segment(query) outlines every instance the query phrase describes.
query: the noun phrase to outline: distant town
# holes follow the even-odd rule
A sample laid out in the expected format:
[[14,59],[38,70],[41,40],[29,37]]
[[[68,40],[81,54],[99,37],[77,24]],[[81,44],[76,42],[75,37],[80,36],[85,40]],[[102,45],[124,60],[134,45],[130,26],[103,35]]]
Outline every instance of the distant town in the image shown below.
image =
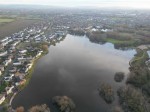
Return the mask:
[[[42,9],[33,7],[32,8],[28,7],[18,8],[21,10],[18,10],[17,6],[8,8],[4,7],[0,7],[0,106],[0,110],[3,110],[3,107],[8,107],[10,112],[20,112],[15,110],[12,106],[12,102],[16,95],[22,91],[29,83],[35,66],[38,59],[45,55],[49,53],[49,48],[52,46],[56,46],[57,43],[64,41],[67,35],[72,35],[78,38],[83,37],[89,40],[89,42],[93,43],[97,45],[103,45],[109,43],[114,46],[113,50],[114,49],[126,51],[127,50],[135,50],[136,54],[134,54],[128,63],[129,65],[129,72],[125,79],[124,83],[125,87],[123,87],[116,92],[118,96],[120,105],[116,110],[111,112],[149,112],[150,98],[150,93],[149,89],[150,85],[150,63],[149,56],[148,52],[150,48],[150,15],[149,11],[145,10],[128,10],[120,9],[122,10],[114,9],[113,10],[107,9],[90,9],[84,9],[52,8],[54,7]],[[75,112],[75,105],[72,99],[66,96],[55,96],[53,100],[61,112]],[[105,102],[109,104],[113,102],[115,98],[114,91],[111,85],[103,83],[98,89],[98,93],[102,98]],[[125,78],[125,73],[118,71],[117,70],[114,78],[116,82],[121,82]],[[130,103],[129,99],[125,98],[129,96],[133,103]],[[70,73],[69,72],[59,70],[65,74]],[[139,103],[134,105],[134,102],[138,102]],[[72,65],[76,64],[75,61]],[[74,90],[70,89],[69,92]],[[137,111],[135,108],[140,109]],[[115,66],[114,62],[112,65]],[[56,87],[57,91],[59,89]],[[95,94],[95,90],[93,93]]]
[[66,32],[59,31],[57,32],[53,35],[49,35],[49,37],[47,37],[45,36],[45,32],[48,28],[50,26],[43,24],[39,24],[41,25],[34,25],[31,27],[26,28],[23,30],[13,34],[9,37],[5,37],[5,38],[1,40],[1,45],[0,58],[1,56],[0,73],[1,77],[0,78],[1,87],[0,88],[0,104],[1,104],[5,101],[6,97],[7,95],[7,97],[12,93],[18,92],[18,87],[23,84],[26,83],[26,79],[25,77],[29,74],[30,70],[33,66],[34,61],[39,57],[41,56],[44,51],[40,46],[40,44],[44,44],[48,45],[52,42],[58,41],[62,39]]

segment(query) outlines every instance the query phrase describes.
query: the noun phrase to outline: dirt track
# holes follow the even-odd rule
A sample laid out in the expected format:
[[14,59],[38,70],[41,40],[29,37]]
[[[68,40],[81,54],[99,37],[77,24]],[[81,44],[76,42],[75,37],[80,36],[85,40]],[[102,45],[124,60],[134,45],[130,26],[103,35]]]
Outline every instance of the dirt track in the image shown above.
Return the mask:
[[36,20],[25,20],[21,19],[23,20],[17,20],[13,22],[0,26],[0,39],[6,37],[4,36],[9,36],[14,33],[19,31],[27,27],[28,26],[32,25],[34,23],[38,21]]

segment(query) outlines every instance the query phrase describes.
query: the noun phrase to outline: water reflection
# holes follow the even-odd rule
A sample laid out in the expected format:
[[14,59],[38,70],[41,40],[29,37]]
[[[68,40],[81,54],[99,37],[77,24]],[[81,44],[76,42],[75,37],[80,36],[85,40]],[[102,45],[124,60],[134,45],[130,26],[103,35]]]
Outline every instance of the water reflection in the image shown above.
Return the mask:
[[57,112],[51,102],[51,98],[57,95],[66,95],[73,99],[75,103],[77,108],[77,112],[105,112],[109,110],[110,105],[106,105],[106,103],[100,98],[98,94],[97,87],[100,82],[107,82],[111,84],[115,90],[124,83],[119,84],[114,81],[114,76],[115,72],[122,71],[128,74],[128,67],[129,67],[128,63],[135,53],[135,50],[123,51],[114,49],[113,45],[109,43],[102,45],[92,43],[87,39],[89,38],[67,35],[66,39],[62,42],[54,46],[50,46],[48,54],[40,59],[37,64],[31,80],[29,84],[21,93],[17,95],[13,102],[13,107],[22,106],[28,108],[34,105],[46,103],[50,106],[52,112]]

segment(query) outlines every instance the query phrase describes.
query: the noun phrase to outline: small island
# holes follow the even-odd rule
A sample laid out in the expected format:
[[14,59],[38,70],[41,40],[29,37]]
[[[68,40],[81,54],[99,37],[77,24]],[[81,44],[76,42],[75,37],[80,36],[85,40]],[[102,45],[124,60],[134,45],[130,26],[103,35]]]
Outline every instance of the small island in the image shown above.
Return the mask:
[[112,103],[114,101],[115,97],[114,96],[114,92],[111,86],[111,85],[104,83],[103,84],[102,83],[98,89],[99,93],[99,94],[105,101],[107,103]]
[[52,98],[52,100],[53,104],[57,106],[60,111],[61,112],[75,112],[75,109],[76,107],[72,99],[66,96],[56,96]]
[[114,80],[117,82],[119,82],[123,81],[124,77],[125,74],[122,72],[116,72],[115,77],[114,75]]
[[[50,111],[49,107],[45,104],[41,104],[43,105],[38,105],[34,106],[27,111],[28,112],[50,112]],[[15,112],[26,112],[24,108],[24,107],[21,106],[21,107],[16,108]]]
[[130,86],[128,86],[118,89],[117,94],[118,92],[119,100],[119,101],[124,111],[125,112],[149,112],[147,111],[146,110],[146,106],[145,108],[146,103],[143,95],[140,91]]

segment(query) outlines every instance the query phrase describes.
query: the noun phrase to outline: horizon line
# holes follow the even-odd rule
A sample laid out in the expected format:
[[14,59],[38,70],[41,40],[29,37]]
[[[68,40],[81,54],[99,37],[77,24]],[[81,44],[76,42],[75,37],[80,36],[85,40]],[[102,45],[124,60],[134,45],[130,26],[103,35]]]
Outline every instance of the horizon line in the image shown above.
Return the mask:
[[[150,7],[147,5],[146,4],[144,8],[144,6],[142,7],[135,6],[127,4],[119,5],[121,4],[115,4],[115,5],[108,3],[94,4],[87,4],[83,5],[83,4],[74,5],[70,4],[66,5],[62,4],[39,4],[25,3],[0,3],[0,5],[13,5],[11,6],[15,5],[19,5],[17,6],[21,5],[19,6],[24,5],[28,6],[26,5],[31,6],[29,5],[38,6],[51,6],[55,7],[68,8],[75,8],[84,7],[85,8],[86,7],[98,9],[99,8],[112,8],[119,9],[117,8],[121,9],[125,9],[128,8],[133,9],[148,10],[150,10]],[[143,4],[139,4],[140,6]]]

